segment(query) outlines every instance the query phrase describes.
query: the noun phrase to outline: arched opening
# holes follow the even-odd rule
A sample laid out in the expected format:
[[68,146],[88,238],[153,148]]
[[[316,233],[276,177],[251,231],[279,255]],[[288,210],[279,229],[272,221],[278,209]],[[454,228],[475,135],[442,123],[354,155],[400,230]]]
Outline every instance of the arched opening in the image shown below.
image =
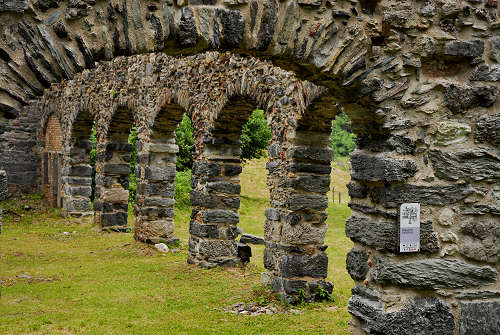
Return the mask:
[[252,260],[257,263],[261,263],[262,257],[264,250],[264,230],[265,214],[266,210],[269,206],[270,198],[269,188],[267,184],[267,175],[266,164],[268,161],[268,155],[269,143],[272,137],[270,128],[264,111],[258,108],[254,110],[247,123],[244,124],[241,136],[241,148],[242,170],[240,177],[241,186],[239,215],[240,219],[239,227],[242,234],[238,241],[251,245],[252,249]]
[[106,133],[100,133],[102,127],[98,127],[96,156],[95,199],[94,203],[95,221],[103,230],[123,232],[131,230],[128,224],[129,192],[130,165],[132,149],[132,145],[128,142],[129,138],[130,132],[134,124],[134,116],[132,110],[128,108],[119,106],[113,115]]
[[42,190],[47,200],[52,207],[61,207],[62,203],[61,171],[62,169],[62,157],[63,135],[59,121],[55,113],[49,115],[44,132],[44,145],[41,156],[42,168]]
[[62,215],[67,216],[78,217],[92,215],[91,205],[92,187],[92,168],[90,160],[90,153],[94,146],[94,144],[91,140],[94,122],[92,116],[88,110],[81,110],[78,114],[72,125],[69,139],[65,145],[64,151],[63,168],[62,176],[64,197]]

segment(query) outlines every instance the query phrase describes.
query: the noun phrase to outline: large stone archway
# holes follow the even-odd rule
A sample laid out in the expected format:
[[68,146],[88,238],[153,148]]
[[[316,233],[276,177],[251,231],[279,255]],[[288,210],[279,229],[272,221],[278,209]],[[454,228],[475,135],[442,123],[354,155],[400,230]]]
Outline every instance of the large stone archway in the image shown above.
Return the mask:
[[[8,130],[2,134],[2,149],[8,158],[25,151],[29,162],[37,161],[23,147],[33,148],[36,142],[28,115],[36,115],[37,104],[29,101],[43,94],[43,89],[64,78],[79,80],[75,73],[96,66],[94,62],[123,55],[163,51],[170,54],[197,54],[206,49],[221,49],[271,59],[276,65],[294,72],[298,77],[328,88],[328,95],[350,115],[358,138],[358,148],[352,157],[353,172],[350,187],[352,215],[346,225],[346,233],[356,244],[348,256],[347,267],[356,284],[348,309],[354,315],[353,328],[371,333],[437,332],[467,334],[478,332],[499,332],[495,322],[500,302],[498,234],[499,198],[498,182],[500,174],[498,92],[500,68],[499,9],[497,1],[311,1],[184,1],[152,3],[137,1],[117,3],[99,2],[95,4],[12,1],[0,5],[3,22],[0,45],[2,68],[0,104],[2,113],[19,113],[18,119],[9,121]],[[421,203],[422,227],[422,253],[400,255],[397,251],[396,209],[404,202]],[[11,189],[28,189],[27,185],[37,181],[36,164],[27,164],[23,175],[4,162]],[[116,89],[104,82],[106,102]],[[293,155],[301,150],[292,149],[290,158],[305,162]],[[80,94],[80,100],[85,100],[92,91]],[[139,92],[140,98],[146,100],[148,92]],[[478,311],[487,311],[484,319]]]
[[[298,294],[298,286],[289,286],[288,282],[302,283],[301,288],[311,300],[321,287],[331,292],[332,285],[325,281],[328,261],[324,249],[326,195],[329,185],[331,151],[327,146],[331,122],[337,111],[326,89],[298,79],[290,73],[257,59],[212,52],[192,57],[177,58],[156,54],[117,59],[76,76],[74,80],[55,85],[47,91],[40,103],[43,123],[50,116],[62,120],[65,137],[64,164],[65,214],[79,216],[87,214],[91,195],[76,191],[88,188],[90,166],[83,159],[88,153],[88,140],[93,120],[95,120],[97,135],[95,210],[95,222],[105,230],[127,231],[128,179],[131,146],[127,142],[128,130],[136,123],[139,137],[136,175],[138,182],[135,233],[136,239],[147,242],[167,241],[174,239],[173,218],[175,163],[177,148],[174,139],[174,132],[185,111],[192,117],[194,129],[195,149],[191,199],[193,210],[190,226],[189,261],[204,267],[239,265],[242,259],[236,242],[239,200],[238,174],[241,170],[239,138],[243,126],[255,105],[264,106],[272,134],[269,168],[272,202],[267,212],[266,234],[268,241],[266,256],[270,282],[288,301],[293,302]],[[319,271],[312,264],[309,272],[296,273],[280,269],[280,264],[309,263],[311,254],[321,262]],[[323,164],[321,171],[309,171],[306,163]],[[318,172],[322,175],[319,190],[313,190]],[[295,227],[282,228],[291,216]],[[290,193],[297,193],[291,201],[286,196]],[[317,200],[324,204],[319,207],[311,203]],[[317,163],[313,156],[319,153],[321,157]],[[196,74],[186,77],[187,70]],[[303,192],[321,193],[308,195]],[[235,78],[228,84],[227,78]],[[310,202],[299,204],[303,199]]]

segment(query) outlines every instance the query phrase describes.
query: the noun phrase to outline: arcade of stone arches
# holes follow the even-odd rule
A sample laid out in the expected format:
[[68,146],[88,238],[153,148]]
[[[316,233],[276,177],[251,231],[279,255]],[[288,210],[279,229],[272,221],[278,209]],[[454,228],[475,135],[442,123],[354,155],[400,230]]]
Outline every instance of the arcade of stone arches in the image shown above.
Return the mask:
[[[353,332],[373,334],[419,333],[467,334],[500,332],[497,317],[500,306],[500,238],[499,232],[500,126],[499,102],[500,68],[499,6],[497,1],[428,0],[424,1],[311,1],[307,0],[265,1],[163,1],[153,5],[140,1],[99,2],[78,7],[74,2],[50,4],[19,0],[0,3],[4,29],[0,35],[1,77],[0,122],[8,118],[9,127],[0,129],[0,148],[12,195],[42,188],[48,199],[70,216],[94,214],[97,225],[116,232],[126,228],[131,147],[127,140],[130,127],[137,126],[137,195],[135,203],[135,238],[143,242],[166,241],[174,237],[173,204],[176,153],[175,130],[185,113],[192,119],[194,140],[190,233],[188,261],[204,267],[236,265],[242,263],[236,239],[239,216],[240,133],[254,106],[263,108],[272,133],[267,162],[270,201],[264,224],[266,246],[264,260],[270,285],[287,301],[293,302],[301,291],[311,300],[319,289],[330,291],[333,284],[326,282],[328,261],[324,243],[332,154],[328,146],[331,122],[342,108],[351,118],[358,149],[351,155],[352,181],[348,184],[352,214],[345,224],[346,235],[354,241],[354,248],[347,254],[346,266],[355,283],[348,308],[353,317]],[[421,204],[420,252],[407,254],[398,253],[398,207],[403,203]],[[90,134],[94,123],[97,131],[95,200],[91,211]],[[26,143],[16,143],[15,138],[30,138]]]

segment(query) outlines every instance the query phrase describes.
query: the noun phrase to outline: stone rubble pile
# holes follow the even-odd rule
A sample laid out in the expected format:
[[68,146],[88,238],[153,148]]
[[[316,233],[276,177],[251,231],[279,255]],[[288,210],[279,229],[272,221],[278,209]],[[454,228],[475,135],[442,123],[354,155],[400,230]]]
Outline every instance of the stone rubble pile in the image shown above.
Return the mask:
[[250,303],[246,303],[240,302],[227,307],[222,308],[223,311],[237,315],[250,316],[279,314],[300,314],[303,313],[299,310],[272,304],[261,306],[258,302]]

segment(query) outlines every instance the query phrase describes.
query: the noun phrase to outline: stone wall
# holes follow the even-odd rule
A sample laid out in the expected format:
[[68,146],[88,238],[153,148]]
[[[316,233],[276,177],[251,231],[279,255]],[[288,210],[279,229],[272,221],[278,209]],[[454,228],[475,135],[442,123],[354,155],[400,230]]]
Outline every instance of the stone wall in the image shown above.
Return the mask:
[[41,158],[41,170],[42,190],[47,200],[51,206],[56,207],[61,206],[61,174],[62,164],[61,160],[62,144],[62,134],[58,119],[55,114],[49,115],[49,117],[40,146],[42,147]]
[[[7,174],[4,170],[0,170],[0,201],[2,201],[7,200],[8,196],[8,189]],[[1,208],[0,210],[1,212]]]
[[35,101],[30,104],[22,108],[17,117],[8,121],[8,125],[4,128],[4,132],[0,134],[0,151],[2,159],[0,161],[0,168],[6,171],[8,176],[8,183],[9,195],[18,195],[40,191],[41,179],[41,161],[39,145],[39,137],[37,137],[38,126],[40,128],[40,112]]
[[[64,133],[62,153],[63,158],[61,163],[62,185],[62,215],[77,217],[93,215],[94,214],[91,210],[92,180],[92,168],[90,164],[90,154],[93,144],[90,139],[94,122],[93,117],[86,109],[82,109],[72,121],[71,129],[63,128],[70,133]],[[62,113],[57,113],[53,110],[47,112],[59,116]]]
[[[88,136],[94,119],[97,130],[96,189],[94,206],[96,223],[106,230],[127,231],[128,183],[131,146],[126,141],[131,127],[137,125],[137,186],[135,239],[150,243],[175,241],[173,221],[175,166],[177,147],[175,143],[175,130],[185,112],[190,115],[194,129],[195,147],[191,198],[193,209],[190,226],[189,261],[204,267],[237,265],[248,260],[248,247],[238,242],[239,175],[241,169],[239,136],[255,105],[262,107],[271,126],[273,155],[290,156],[285,160],[274,158],[274,167],[293,161],[316,160],[307,156],[309,151],[316,152],[311,146],[322,146],[323,155],[320,163],[329,166],[331,151],[326,148],[333,118],[337,112],[330,98],[321,98],[327,90],[309,83],[300,81],[290,73],[257,59],[213,52],[191,57],[173,58],[160,53],[126,58],[121,57],[78,75],[72,80],[51,86],[41,101],[41,124],[50,124],[50,120],[59,120],[63,135],[63,213],[74,216],[86,215],[89,210],[89,167],[85,164],[84,136]],[[323,241],[326,230],[324,206],[320,208],[309,203],[297,208],[304,186],[312,193],[321,193],[321,200],[326,200],[330,169],[323,176],[321,190],[313,190],[314,183],[309,185],[314,176],[302,176],[309,171],[290,171],[292,180],[286,179],[290,187],[285,193],[278,175],[269,177],[273,198],[271,211],[283,211],[283,220],[270,221],[266,226],[269,231],[281,231],[289,210],[297,212],[297,223],[301,222],[300,213],[305,216],[303,230],[312,225],[321,225],[321,234],[314,238],[323,269],[311,280],[308,273],[292,273],[280,268],[279,264],[285,262],[298,266],[307,261],[312,242],[296,229],[290,227],[286,237],[275,239],[269,245],[268,276],[281,284],[281,278],[300,278],[307,299],[315,299],[321,286],[331,292],[332,285],[325,281],[327,261]],[[297,286],[274,286],[287,301],[294,302],[299,293]],[[298,195],[294,203],[287,204],[287,192],[295,190]],[[320,124],[321,130],[313,127],[305,128],[308,124]],[[320,112],[315,100],[322,101]],[[308,113],[309,106],[315,109],[313,115]],[[295,135],[300,126],[302,135]],[[294,144],[299,154],[293,154]],[[310,216],[309,207],[315,212]],[[234,78],[229,84],[227,78]]]
[[[329,89],[326,95],[351,116],[357,137],[357,150],[352,156],[351,217],[346,224],[346,234],[356,243],[347,260],[348,270],[356,282],[349,305],[354,333],[438,333],[452,334],[499,333],[497,319],[500,291],[498,251],[499,193],[499,131],[500,39],[499,3],[495,0],[454,0],[308,1],[304,0],[188,1],[145,2],[136,0],[112,3],[105,1],[95,3],[4,1],[0,6],[4,33],[0,35],[1,78],[0,110],[18,110],[20,115],[34,111],[29,102],[52,84],[51,96],[65,97],[62,118],[74,120],[79,110],[102,111],[98,119],[103,142],[115,105],[142,106],[136,120],[150,120],[159,108],[152,96],[179,105],[194,116],[199,157],[205,152],[203,138],[210,143],[212,122],[230,99],[247,86],[246,69],[259,68],[260,62],[231,56],[194,56],[191,60],[175,59],[176,65],[185,71],[162,71],[162,57],[147,56],[120,61],[122,68],[113,82],[89,72],[77,73],[96,66],[95,62],[120,56],[162,51],[176,55],[198,54],[207,49],[223,49],[273,60],[274,64],[294,72],[296,76]],[[313,184],[299,174],[306,172],[318,177],[326,175],[321,129],[315,129],[317,141],[307,148],[295,137],[310,125],[329,123],[311,103],[322,94],[310,94],[311,85],[300,83],[290,86],[273,87],[277,74],[268,72],[265,78],[257,76],[261,89],[251,99],[274,113],[268,113],[276,142],[269,163],[272,200],[265,227],[277,229],[271,240],[287,240],[286,218],[299,218],[297,231],[322,230],[322,183]],[[320,240],[310,244],[290,243],[289,248],[267,246],[267,267],[285,297],[297,287],[309,289],[316,278],[300,272],[308,280],[293,280],[300,271],[324,267]],[[422,210],[421,253],[401,255],[397,251],[396,225],[397,207],[402,202],[420,202]],[[12,138],[23,132],[28,140],[33,130],[24,132],[18,121],[9,121],[16,128],[2,134],[2,153],[20,147]],[[15,168],[7,166],[11,188],[21,180],[21,172],[35,182],[37,175],[31,164],[24,169]],[[153,82],[163,75],[180,83],[161,91],[134,83]],[[203,70],[219,68],[217,64],[246,71],[225,73],[216,81]],[[97,94],[84,83],[95,80],[104,89]],[[31,162],[26,150],[17,150],[23,162]],[[205,110],[211,111],[209,121],[196,115]],[[218,100],[217,92],[226,85],[224,99]],[[199,86],[190,92],[187,77]],[[305,210],[298,205],[308,203],[319,206]],[[199,192],[210,195],[206,181]],[[191,95],[200,88],[207,88],[201,95]],[[204,256],[196,242],[192,249]],[[104,73],[113,65],[101,64]],[[60,86],[53,83],[75,78]],[[124,70],[139,74],[129,78]],[[130,100],[125,92],[138,93]],[[223,221],[223,229],[234,223]],[[292,260],[296,268],[283,260]],[[238,77],[238,85],[231,84]]]

